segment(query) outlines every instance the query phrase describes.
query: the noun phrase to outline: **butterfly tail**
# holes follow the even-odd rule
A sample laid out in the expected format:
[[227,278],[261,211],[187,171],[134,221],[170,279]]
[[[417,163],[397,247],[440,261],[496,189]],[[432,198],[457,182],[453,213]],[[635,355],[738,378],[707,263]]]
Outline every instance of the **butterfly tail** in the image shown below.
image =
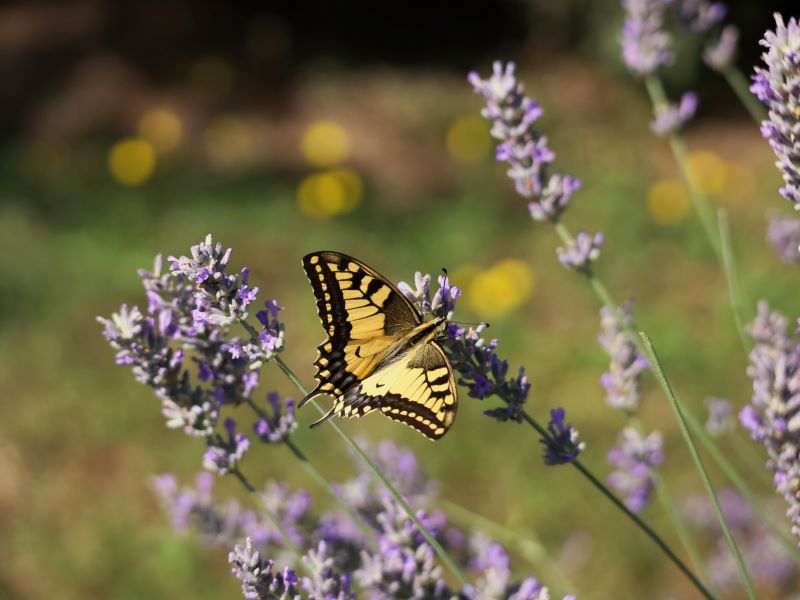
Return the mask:
[[310,428],[315,428],[321,425],[332,417],[336,415],[338,411],[337,410],[339,407],[338,402],[322,417],[318,420],[310,425]]
[[296,409],[300,409],[310,400],[319,394],[319,388],[317,387],[309,393],[297,404]]

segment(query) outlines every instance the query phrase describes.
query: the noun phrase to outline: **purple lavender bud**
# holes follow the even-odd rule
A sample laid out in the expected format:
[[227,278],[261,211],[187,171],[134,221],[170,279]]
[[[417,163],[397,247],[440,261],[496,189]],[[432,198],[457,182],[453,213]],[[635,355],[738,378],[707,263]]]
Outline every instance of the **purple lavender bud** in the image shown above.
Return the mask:
[[276,392],[270,392],[267,396],[268,403],[271,405],[271,415],[262,411],[262,416],[254,425],[254,432],[262,442],[274,444],[284,442],[293,432],[297,427],[297,423],[295,419],[294,402],[292,398],[286,398],[282,406],[279,394]]
[[544,446],[544,459],[546,464],[551,466],[573,462],[585,448],[585,442],[579,442],[579,434],[570,423],[565,423],[565,410],[561,408],[551,409],[551,417],[547,428],[550,434],[550,439],[543,437],[539,440]]
[[727,6],[721,2],[711,2],[707,0],[681,0],[678,10],[678,14],[681,21],[687,28],[691,32],[696,35],[703,35],[707,33],[724,19],[728,13]]
[[461,296],[462,292],[457,286],[450,285],[449,278],[445,275],[440,275],[437,279],[439,287],[434,294],[430,307],[430,311],[435,315],[444,317],[451,321],[455,310],[457,298]]
[[730,401],[724,399],[712,397],[706,397],[705,402],[708,412],[708,416],[705,425],[706,431],[712,436],[717,437],[731,431],[734,426],[734,418],[733,407]]
[[570,241],[566,248],[561,246],[557,248],[558,257],[561,264],[569,268],[579,271],[587,269],[591,262],[598,260],[600,253],[600,248],[603,242],[603,235],[600,231],[593,236],[581,230],[575,238]]
[[698,102],[697,95],[693,92],[687,92],[682,95],[679,105],[669,102],[657,105],[654,110],[655,117],[650,124],[651,130],[658,135],[663,136],[667,136],[677,132],[695,115]]
[[758,304],[758,313],[753,323],[747,327],[747,331],[756,344],[750,353],[748,373],[753,382],[753,394],[751,404],[744,407],[740,413],[740,421],[750,432],[753,439],[763,444],[769,457],[767,465],[774,473],[774,482],[778,491],[788,503],[787,515],[792,523],[792,532],[800,538],[800,432],[800,346],[796,336],[788,333],[788,319],[779,313],[770,311],[768,305],[763,301]]
[[776,165],[782,173],[785,185],[778,191],[788,200],[794,204],[797,210],[800,200],[800,132],[800,86],[798,82],[797,74],[800,69],[800,23],[793,17],[785,25],[782,16],[775,13],[776,27],[775,31],[767,31],[761,43],[767,50],[762,56],[767,68],[756,67],[750,90],[768,107],[769,119],[762,122],[762,134],[769,142],[777,158]]
[[224,475],[228,474],[236,470],[238,464],[242,459],[250,443],[248,438],[240,433],[236,433],[234,420],[229,418],[224,423],[228,437],[226,441],[220,434],[208,438],[208,448],[203,458],[203,465],[207,470]]
[[646,506],[654,486],[652,475],[652,471],[663,463],[662,438],[660,432],[654,432],[645,438],[633,428],[625,427],[618,438],[618,445],[611,450],[608,455],[608,462],[617,469],[608,476],[607,481],[610,486],[623,495],[626,506],[633,512],[638,513],[642,512]]
[[788,264],[793,264],[800,263],[800,220],[789,217],[778,217],[771,218],[767,233],[767,239],[773,247],[780,260]]
[[418,309],[423,315],[431,311],[431,306],[430,287],[431,277],[428,273],[424,275],[419,272],[415,272],[415,287],[413,288],[405,282],[398,282],[398,288]]
[[176,278],[184,278],[195,283],[195,310],[192,314],[197,325],[229,325],[247,317],[246,307],[257,297],[258,288],[251,288],[247,285],[248,269],[243,269],[240,276],[225,273],[231,254],[230,248],[223,252],[221,244],[214,244],[210,233],[204,241],[191,247],[191,257],[183,256],[177,258],[169,256],[170,270]]
[[270,600],[301,600],[301,596],[297,592],[295,585],[299,580],[294,572],[287,567],[282,573],[273,572],[273,562],[269,560],[262,560],[260,553],[254,548],[252,539],[248,537],[244,546],[237,544],[229,555],[229,562],[233,565],[232,572],[242,583],[242,589],[243,597],[247,599]]
[[736,26],[728,24],[723,28],[718,40],[714,43],[709,43],[704,50],[703,55],[704,62],[712,69],[718,72],[723,73],[731,66],[736,58],[739,38],[739,30]]
[[606,391],[606,402],[612,407],[626,411],[634,411],[638,408],[641,397],[640,384],[641,374],[648,366],[647,362],[623,328],[620,319],[624,319],[626,326],[632,322],[631,311],[631,303],[627,302],[620,307],[619,316],[606,306],[600,310],[602,331],[598,338],[600,343],[609,355],[611,359],[609,370],[602,375],[601,382]]
[[654,73],[659,69],[672,63],[674,58],[671,35],[664,30],[664,19],[665,11],[672,0],[622,0],[622,5],[625,11],[626,16],[620,39],[623,61],[631,72],[638,77],[645,77]]
[[303,589],[309,593],[310,598],[317,600],[356,600],[356,595],[352,588],[352,576],[348,574],[341,574],[336,571],[334,558],[328,552],[328,545],[322,540],[315,549],[311,549],[303,558],[303,562],[307,565],[312,577],[303,577],[302,582]]
[[534,123],[542,116],[542,110],[535,101],[524,95],[523,85],[515,78],[515,63],[508,63],[505,67],[498,61],[493,64],[493,74],[485,80],[473,72],[469,74],[468,79],[475,91],[485,99],[486,105],[481,114],[492,123],[491,135],[498,140],[497,159],[509,165],[508,175],[514,182],[517,193],[530,200],[529,211],[533,219],[556,221],[568,205],[572,195],[580,186],[579,181],[567,175],[548,174],[548,165],[555,160],[555,153],[547,146],[547,139],[536,130]]

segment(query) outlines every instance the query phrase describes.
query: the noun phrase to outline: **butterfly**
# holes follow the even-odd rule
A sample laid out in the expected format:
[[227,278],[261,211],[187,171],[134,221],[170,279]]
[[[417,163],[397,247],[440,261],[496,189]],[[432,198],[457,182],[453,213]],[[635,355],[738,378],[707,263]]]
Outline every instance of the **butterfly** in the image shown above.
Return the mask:
[[457,390],[452,368],[444,351],[435,338],[443,332],[447,324],[445,316],[425,321],[409,300],[388,280],[363,262],[341,253],[323,251],[309,254],[303,258],[302,265],[313,289],[319,316],[328,338],[317,347],[318,355],[315,361],[317,386],[298,404],[298,408],[314,397],[324,393],[335,400],[331,410],[311,427],[318,426],[333,416],[358,417],[376,411],[413,428],[432,440],[440,439],[454,422],[457,404]]

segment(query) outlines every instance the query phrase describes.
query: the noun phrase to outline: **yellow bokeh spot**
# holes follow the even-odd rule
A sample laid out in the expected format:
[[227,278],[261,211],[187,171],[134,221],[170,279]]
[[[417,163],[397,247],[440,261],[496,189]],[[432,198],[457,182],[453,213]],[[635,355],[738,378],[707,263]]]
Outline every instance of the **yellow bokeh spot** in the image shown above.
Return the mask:
[[139,136],[150,142],[158,154],[166,154],[176,149],[180,144],[183,138],[183,127],[180,119],[175,112],[166,108],[155,108],[143,114],[139,120],[137,128]]
[[154,147],[149,141],[138,138],[129,138],[120,141],[113,145],[108,156],[108,167],[112,176],[119,182],[126,185],[134,186],[142,184],[152,177],[156,164],[156,155]]
[[304,214],[313,218],[326,219],[350,212],[355,209],[361,201],[363,194],[363,184],[358,174],[350,170],[339,169],[310,175],[303,180],[298,188],[297,199],[299,207]]
[[301,142],[301,149],[308,162],[319,167],[330,167],[340,164],[349,157],[350,145],[350,138],[345,128],[336,122],[323,120],[311,124],[304,133]]
[[491,150],[491,144],[489,128],[484,119],[476,116],[466,116],[455,121],[448,131],[446,140],[448,151],[456,161],[470,164],[479,162],[487,157]]
[[529,298],[533,291],[535,281],[533,272],[527,264],[519,260],[513,259],[506,259],[497,263],[488,270],[477,273],[466,287],[467,291],[465,295],[472,310],[482,317],[495,317],[505,314],[518,307]]
[[656,221],[663,224],[674,224],[684,219],[689,213],[691,206],[691,199],[685,186],[681,181],[673,179],[664,179],[656,182],[649,190],[647,200],[649,214]]
[[728,179],[728,166],[725,161],[713,152],[704,151],[694,153],[689,157],[688,166],[694,182],[699,186],[700,191],[708,195],[719,196],[725,192]]
[[728,163],[728,175],[725,193],[726,198],[747,200],[752,198],[756,190],[756,178],[754,170],[748,164],[741,162]]
[[210,122],[203,134],[206,153],[213,164],[218,167],[228,168],[245,164],[253,158],[254,142],[251,130],[241,118],[231,115],[224,115],[216,118]]

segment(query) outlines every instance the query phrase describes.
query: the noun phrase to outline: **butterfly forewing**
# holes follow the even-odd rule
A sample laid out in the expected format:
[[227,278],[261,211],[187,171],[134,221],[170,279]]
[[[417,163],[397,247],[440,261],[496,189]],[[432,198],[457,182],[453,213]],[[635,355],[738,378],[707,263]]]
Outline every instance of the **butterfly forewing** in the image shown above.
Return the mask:
[[317,387],[308,397],[320,391],[339,397],[357,382],[372,373],[398,334],[412,329],[421,322],[421,318],[409,301],[385,278],[359,261],[343,254],[332,252],[317,252],[304,257],[303,266],[315,292],[318,314],[329,338],[318,347],[318,356],[315,362]]

